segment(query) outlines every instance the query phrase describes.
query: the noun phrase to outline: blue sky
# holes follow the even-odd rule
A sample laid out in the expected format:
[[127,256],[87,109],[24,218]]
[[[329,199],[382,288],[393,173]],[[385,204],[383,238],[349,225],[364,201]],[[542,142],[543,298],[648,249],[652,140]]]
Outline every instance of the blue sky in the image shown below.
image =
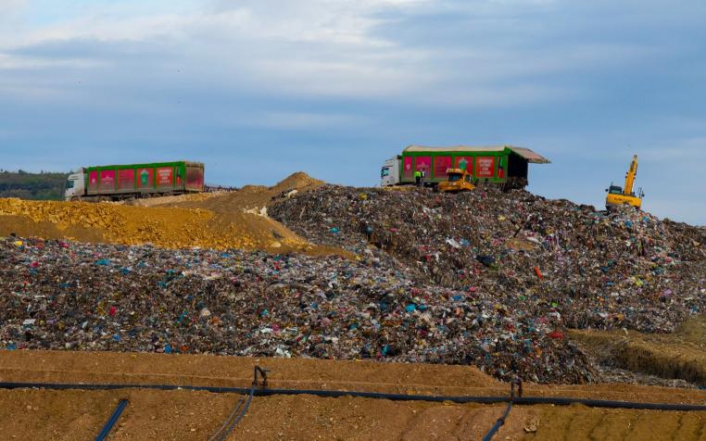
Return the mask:
[[657,216],[706,225],[705,163],[706,147],[706,1],[511,0],[297,0],[106,1],[0,0],[0,147],[3,169],[67,170],[86,165],[180,159],[205,161],[208,182],[227,185],[272,184],[298,169],[335,184],[378,185],[380,165],[408,145],[511,144],[529,147],[549,157],[554,163],[530,168],[530,190],[545,196],[602,206],[604,190],[612,181],[621,182],[633,153],[641,156],[637,184],[645,189],[644,208]]

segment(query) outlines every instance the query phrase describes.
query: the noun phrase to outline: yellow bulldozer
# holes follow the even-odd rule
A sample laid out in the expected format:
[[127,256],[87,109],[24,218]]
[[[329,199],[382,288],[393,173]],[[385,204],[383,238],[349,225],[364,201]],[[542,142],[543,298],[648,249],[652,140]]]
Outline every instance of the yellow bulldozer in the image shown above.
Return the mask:
[[441,192],[448,192],[452,193],[457,192],[470,191],[474,189],[475,187],[472,182],[472,176],[466,169],[447,169],[447,179],[438,184],[437,190]]
[[641,210],[642,199],[644,196],[642,189],[638,189],[638,191],[634,193],[633,189],[638,167],[638,156],[634,155],[625,179],[625,183],[623,189],[619,186],[611,184],[607,190],[606,203],[606,209],[610,210],[620,206],[631,206]]

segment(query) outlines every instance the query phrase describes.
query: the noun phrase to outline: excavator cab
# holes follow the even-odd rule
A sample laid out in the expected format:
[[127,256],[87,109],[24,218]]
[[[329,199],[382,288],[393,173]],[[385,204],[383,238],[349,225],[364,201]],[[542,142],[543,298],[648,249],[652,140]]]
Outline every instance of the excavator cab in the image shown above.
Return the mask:
[[615,194],[622,195],[623,193],[622,187],[611,184],[611,186],[606,191],[610,194]]

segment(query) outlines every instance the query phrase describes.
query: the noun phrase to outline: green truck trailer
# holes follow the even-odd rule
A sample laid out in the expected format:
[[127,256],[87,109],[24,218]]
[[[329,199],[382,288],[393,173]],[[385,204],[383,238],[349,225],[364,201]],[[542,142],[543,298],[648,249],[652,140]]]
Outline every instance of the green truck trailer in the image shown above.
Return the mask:
[[419,172],[424,176],[423,180],[426,185],[435,185],[447,179],[449,169],[459,169],[468,170],[473,177],[473,184],[484,183],[496,184],[509,188],[522,188],[528,184],[528,163],[547,164],[549,160],[529,149],[509,145],[476,147],[472,146],[431,147],[413,145],[404,149],[401,154],[386,161],[381,170],[381,185],[386,186],[410,184],[415,184],[415,172]]
[[69,175],[65,191],[65,200],[83,200],[90,201],[115,200],[204,192],[204,164],[198,162],[176,161],[167,162],[120,165],[95,166],[82,168],[76,173]]

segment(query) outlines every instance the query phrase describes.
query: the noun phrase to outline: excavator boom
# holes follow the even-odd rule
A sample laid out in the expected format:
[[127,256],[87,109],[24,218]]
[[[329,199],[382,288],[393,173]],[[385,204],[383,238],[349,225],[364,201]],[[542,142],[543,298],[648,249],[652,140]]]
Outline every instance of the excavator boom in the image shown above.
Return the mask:
[[630,165],[630,167],[626,175],[624,189],[624,195],[629,196],[633,196],[633,191],[634,183],[638,167],[638,156],[634,155],[633,159]]

